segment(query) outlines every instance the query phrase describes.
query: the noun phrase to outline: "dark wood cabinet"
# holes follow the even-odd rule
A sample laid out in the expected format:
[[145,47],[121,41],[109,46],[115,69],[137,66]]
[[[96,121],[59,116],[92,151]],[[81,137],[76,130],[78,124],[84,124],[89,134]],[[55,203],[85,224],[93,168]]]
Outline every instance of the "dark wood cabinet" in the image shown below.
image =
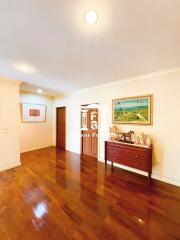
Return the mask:
[[152,147],[147,147],[139,146],[131,144],[122,143],[110,141],[106,141],[105,144],[105,163],[106,165],[108,160],[112,162],[112,166],[113,166],[113,162],[116,163],[139,170],[144,171],[148,173],[149,180],[151,180],[152,166]]

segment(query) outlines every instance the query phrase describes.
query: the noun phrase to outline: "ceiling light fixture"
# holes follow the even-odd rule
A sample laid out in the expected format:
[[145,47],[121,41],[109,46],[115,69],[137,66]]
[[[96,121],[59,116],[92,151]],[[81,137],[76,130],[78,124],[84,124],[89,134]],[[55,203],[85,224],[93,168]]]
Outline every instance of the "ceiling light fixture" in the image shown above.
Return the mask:
[[96,11],[94,10],[88,10],[90,11],[86,12],[85,17],[84,16],[86,23],[87,23],[91,25],[96,24],[98,20],[98,15]]
[[42,89],[39,89],[36,91],[40,94],[42,94],[43,93]]
[[22,63],[18,63],[20,64],[15,64],[15,68],[20,71],[26,73],[33,73],[35,71],[33,67],[29,65]]

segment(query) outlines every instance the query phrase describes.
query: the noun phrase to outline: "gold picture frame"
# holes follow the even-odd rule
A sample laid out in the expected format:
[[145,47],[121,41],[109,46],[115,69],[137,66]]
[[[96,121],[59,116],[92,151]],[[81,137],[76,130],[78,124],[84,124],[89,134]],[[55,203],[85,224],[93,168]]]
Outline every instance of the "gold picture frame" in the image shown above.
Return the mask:
[[126,97],[128,98],[113,99],[112,102],[112,123],[115,124],[124,124],[145,125],[152,125],[153,123],[153,95],[143,95],[145,96]]

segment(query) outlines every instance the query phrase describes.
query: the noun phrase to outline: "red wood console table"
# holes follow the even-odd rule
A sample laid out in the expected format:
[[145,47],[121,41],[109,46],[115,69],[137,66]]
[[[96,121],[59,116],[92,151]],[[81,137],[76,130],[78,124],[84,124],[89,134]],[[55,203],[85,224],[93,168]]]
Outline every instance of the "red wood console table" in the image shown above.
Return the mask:
[[112,162],[112,166],[113,166],[113,162],[116,163],[139,170],[147,172],[148,174],[149,181],[151,180],[152,166],[152,147],[147,147],[139,146],[131,144],[124,143],[113,141],[105,141],[105,163],[106,165],[108,160]]

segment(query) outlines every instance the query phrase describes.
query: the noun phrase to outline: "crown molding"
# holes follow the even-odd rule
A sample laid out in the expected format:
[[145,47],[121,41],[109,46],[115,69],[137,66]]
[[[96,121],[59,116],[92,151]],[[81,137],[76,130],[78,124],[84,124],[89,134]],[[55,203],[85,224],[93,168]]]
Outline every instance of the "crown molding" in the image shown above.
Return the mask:
[[[87,88],[85,88],[77,90],[70,92],[64,93],[63,97],[69,96],[86,91],[94,89],[102,88],[110,86],[114,86],[114,85],[126,83],[136,81],[150,78],[167,74],[176,72],[180,72],[180,67],[176,67],[178,68],[172,68],[164,70],[154,72],[137,76],[129,78],[125,78],[117,81],[113,81],[108,83],[95,86]],[[62,99],[62,95],[55,96],[57,97],[61,97]]]

